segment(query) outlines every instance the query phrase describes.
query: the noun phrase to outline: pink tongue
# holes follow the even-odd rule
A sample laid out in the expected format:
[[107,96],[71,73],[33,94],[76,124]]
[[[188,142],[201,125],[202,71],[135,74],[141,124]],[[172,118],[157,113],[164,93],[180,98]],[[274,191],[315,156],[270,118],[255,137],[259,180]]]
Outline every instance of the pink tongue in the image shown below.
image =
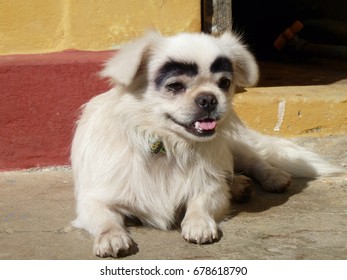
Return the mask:
[[216,121],[198,121],[197,123],[199,128],[203,130],[213,130],[216,126]]

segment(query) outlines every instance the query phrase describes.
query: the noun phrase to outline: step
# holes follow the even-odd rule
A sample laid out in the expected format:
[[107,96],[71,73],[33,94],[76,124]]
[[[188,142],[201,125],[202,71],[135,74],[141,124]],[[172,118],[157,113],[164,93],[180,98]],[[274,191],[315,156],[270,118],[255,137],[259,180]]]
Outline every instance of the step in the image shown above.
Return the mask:
[[[105,60],[112,56],[113,51],[104,51],[94,52],[70,50],[58,53],[25,55],[12,55],[0,56],[0,170],[8,170],[61,165],[69,165],[69,158],[70,146],[75,124],[80,106],[86,102],[93,96],[106,91],[109,87],[109,82],[99,79],[98,74]],[[324,66],[320,68],[316,67],[315,71],[309,71],[311,66],[293,65],[290,69],[267,64],[261,66],[265,74],[260,83],[259,87],[244,90],[236,95],[234,101],[235,109],[247,125],[266,134],[288,137],[335,135],[347,133],[347,83],[334,83],[346,77],[345,72],[340,70],[331,70]],[[309,84],[318,80],[318,85],[296,85],[299,79],[303,80],[307,75]],[[329,77],[324,80],[319,80],[321,71],[328,74],[323,74]],[[295,77],[294,85],[288,86],[282,84],[287,83]],[[270,86],[275,84],[279,77],[283,77],[279,86]]]
[[245,92],[236,95],[234,101],[235,109],[244,122],[249,126],[265,134],[283,137],[314,136],[337,135],[342,134],[347,132],[347,84],[330,84],[328,85],[299,86],[259,87],[249,89]]
[[58,53],[27,55],[16,55],[0,56],[0,143],[0,170],[17,169],[69,164],[69,148],[79,107],[94,95],[103,92],[109,88],[108,82],[100,79],[97,74],[101,69],[104,61],[111,56],[111,52],[66,51]]

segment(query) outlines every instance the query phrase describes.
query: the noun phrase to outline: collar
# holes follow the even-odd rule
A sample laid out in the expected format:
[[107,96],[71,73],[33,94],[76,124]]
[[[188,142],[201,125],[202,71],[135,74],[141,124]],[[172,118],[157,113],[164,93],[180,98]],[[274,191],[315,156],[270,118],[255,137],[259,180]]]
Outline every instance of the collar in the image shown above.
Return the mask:
[[151,152],[156,155],[166,155],[166,152],[163,141],[153,136],[152,138],[151,136],[148,142]]

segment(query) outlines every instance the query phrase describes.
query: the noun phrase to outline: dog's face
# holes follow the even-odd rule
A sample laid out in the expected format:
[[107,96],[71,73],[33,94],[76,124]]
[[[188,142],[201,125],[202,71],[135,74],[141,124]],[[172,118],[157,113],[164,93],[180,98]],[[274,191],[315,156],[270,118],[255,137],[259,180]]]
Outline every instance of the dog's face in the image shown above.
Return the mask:
[[253,57],[240,43],[236,37],[228,32],[219,38],[203,34],[192,34],[184,33],[171,37],[164,38],[157,33],[149,33],[144,37],[125,46],[107,66],[103,72],[103,76],[111,77],[117,84],[125,87],[127,91],[143,94],[143,98],[152,110],[158,120],[156,124],[162,129],[169,130],[194,141],[206,141],[214,137],[227,117],[230,110],[231,100],[235,85],[245,86],[254,84],[258,77],[258,70]]

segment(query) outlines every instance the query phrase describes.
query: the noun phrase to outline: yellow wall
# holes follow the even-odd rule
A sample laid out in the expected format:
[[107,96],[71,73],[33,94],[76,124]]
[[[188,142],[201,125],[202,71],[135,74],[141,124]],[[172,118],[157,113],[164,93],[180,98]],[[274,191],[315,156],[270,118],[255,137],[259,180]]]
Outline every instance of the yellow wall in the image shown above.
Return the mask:
[[93,50],[101,50],[110,49],[128,40],[141,34],[148,28],[157,28],[164,34],[171,34],[182,31],[200,31],[201,22],[200,17],[200,0],[0,0],[0,54],[37,53],[43,53],[68,49]]

